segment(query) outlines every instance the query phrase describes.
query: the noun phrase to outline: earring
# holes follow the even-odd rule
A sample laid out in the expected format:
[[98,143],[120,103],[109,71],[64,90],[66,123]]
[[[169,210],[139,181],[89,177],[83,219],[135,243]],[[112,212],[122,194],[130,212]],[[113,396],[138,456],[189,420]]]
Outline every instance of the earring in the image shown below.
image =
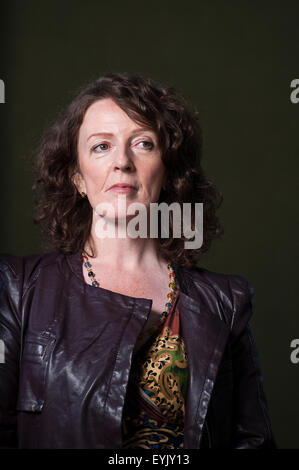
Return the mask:
[[81,192],[82,199],[83,198],[87,195],[86,194],[85,192]]

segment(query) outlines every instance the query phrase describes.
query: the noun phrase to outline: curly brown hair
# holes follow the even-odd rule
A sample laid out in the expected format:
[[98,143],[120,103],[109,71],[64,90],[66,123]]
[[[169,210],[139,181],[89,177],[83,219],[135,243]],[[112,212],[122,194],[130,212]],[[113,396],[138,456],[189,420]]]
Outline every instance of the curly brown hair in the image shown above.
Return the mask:
[[[198,113],[190,109],[184,97],[172,87],[168,87],[142,76],[117,73],[108,73],[82,88],[79,93],[49,128],[43,137],[36,156],[35,165],[36,178],[32,189],[36,192],[35,203],[36,214],[33,219],[35,223],[42,222],[42,228],[52,246],[66,254],[70,254],[83,249],[89,237],[92,223],[92,208],[87,198],[82,198],[73,181],[74,174],[80,171],[78,160],[77,143],[79,130],[87,110],[95,101],[105,98],[111,98],[136,123],[148,125],[156,134],[162,153],[162,159],[166,169],[167,182],[165,188],[161,190],[159,202],[174,203],[192,203],[192,229],[194,229],[194,202],[203,202],[203,243],[199,249],[184,249],[185,237],[177,238],[159,238],[159,250],[163,257],[185,267],[193,267],[196,263],[196,255],[206,252],[209,248],[213,239],[218,238],[223,234],[223,228],[215,214],[223,199],[222,194],[213,182],[206,177],[201,166],[202,148],[202,134],[198,119]],[[170,234],[173,226],[172,214],[170,210]]]

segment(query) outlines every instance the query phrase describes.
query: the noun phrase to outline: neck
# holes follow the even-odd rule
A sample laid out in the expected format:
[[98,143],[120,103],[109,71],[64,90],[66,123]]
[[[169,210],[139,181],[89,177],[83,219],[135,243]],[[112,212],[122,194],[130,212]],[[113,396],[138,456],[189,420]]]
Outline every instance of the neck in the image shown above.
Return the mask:
[[135,271],[146,270],[167,264],[166,262],[158,253],[158,239],[154,238],[133,238],[126,236],[123,238],[118,237],[108,238],[98,237],[95,228],[96,221],[94,218],[92,225],[90,236],[88,241],[85,245],[85,250],[90,254],[92,248],[94,255],[92,262],[110,266],[110,268],[114,268],[119,271]]

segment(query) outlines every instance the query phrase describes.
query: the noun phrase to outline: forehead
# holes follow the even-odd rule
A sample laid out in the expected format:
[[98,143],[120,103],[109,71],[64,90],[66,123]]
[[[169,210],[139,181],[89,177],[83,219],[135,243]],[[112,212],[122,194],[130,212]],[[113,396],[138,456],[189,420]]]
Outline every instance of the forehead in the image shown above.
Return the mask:
[[83,120],[79,133],[83,137],[94,132],[118,133],[123,132],[132,132],[144,129],[144,125],[134,122],[111,98],[105,98],[95,102],[91,105],[90,105],[85,114]]

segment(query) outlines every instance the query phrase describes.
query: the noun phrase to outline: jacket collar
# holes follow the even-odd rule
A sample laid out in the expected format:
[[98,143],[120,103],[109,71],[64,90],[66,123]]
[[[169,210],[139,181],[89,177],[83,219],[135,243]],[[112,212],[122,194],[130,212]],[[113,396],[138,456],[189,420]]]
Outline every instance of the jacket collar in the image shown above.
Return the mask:
[[75,253],[66,256],[67,261],[70,268],[73,273],[76,277],[85,282],[84,279],[82,269],[82,254],[81,250],[80,250]]

